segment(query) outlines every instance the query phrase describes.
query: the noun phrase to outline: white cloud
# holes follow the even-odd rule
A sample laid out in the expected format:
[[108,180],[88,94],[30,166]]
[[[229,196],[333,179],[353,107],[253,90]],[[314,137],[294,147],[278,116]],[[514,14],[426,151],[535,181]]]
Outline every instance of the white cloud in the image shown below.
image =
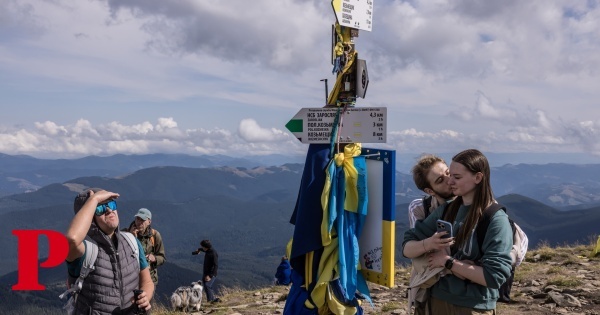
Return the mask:
[[274,128],[268,129],[260,127],[257,122],[251,119],[246,119],[240,122],[239,134],[223,129],[180,129],[172,118],[158,118],[156,125],[146,121],[138,124],[128,125],[113,122],[96,126],[86,120],[80,120],[72,125],[58,125],[53,122],[36,123],[36,129],[32,130],[9,128],[0,128],[0,152],[11,154],[26,154],[39,157],[78,157],[92,155],[167,153],[249,155],[258,155],[287,152],[297,154],[307,149],[288,133]]
[[36,128],[37,128],[44,133],[49,134],[47,135],[54,136],[60,134],[65,134],[68,132],[67,131],[64,127],[56,125],[54,122],[47,121],[43,123],[40,123],[36,122],[35,124]]
[[[300,108],[323,106],[323,78],[331,77],[330,50],[330,25],[335,19],[329,2],[309,0],[254,1],[136,0],[67,1],[9,0],[0,2],[0,42],[9,44],[0,47],[0,152],[58,156],[69,155],[158,152],[204,154],[268,153],[283,150],[303,151],[306,147],[281,128]],[[600,5],[595,1],[556,0],[507,1],[445,0],[396,1],[375,1],[373,33],[361,31],[355,42],[360,58],[367,60],[371,80],[366,100],[358,100],[358,106],[384,106],[388,108],[388,143],[381,145],[401,151],[424,152],[454,151],[477,146],[496,152],[589,152],[600,156],[599,137],[600,93],[597,86],[600,81]]]
[[284,140],[289,140],[291,137],[289,133],[284,131],[273,128],[269,129],[263,128],[253,119],[244,119],[240,122],[238,131],[241,138],[249,142],[272,142]]
[[107,1],[113,18],[118,21],[131,15],[143,22],[142,29],[150,35],[147,46],[162,53],[209,55],[216,56],[224,60],[245,63],[259,63],[276,69],[298,71],[310,66],[321,54],[313,49],[318,44],[316,35],[329,25],[324,13],[315,3],[286,0],[277,1],[257,0],[250,2],[244,0],[214,1],[202,1],[184,0],[170,3],[166,6],[164,1]]

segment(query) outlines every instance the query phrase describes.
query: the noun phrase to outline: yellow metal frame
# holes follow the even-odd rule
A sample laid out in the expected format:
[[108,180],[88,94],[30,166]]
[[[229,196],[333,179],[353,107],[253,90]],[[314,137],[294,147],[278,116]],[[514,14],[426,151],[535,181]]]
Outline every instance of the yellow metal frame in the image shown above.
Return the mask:
[[361,270],[366,280],[375,283],[391,288],[394,287],[395,269],[394,253],[395,245],[395,221],[390,221],[382,220],[382,239],[383,243],[382,254],[382,271],[381,273],[366,269]]

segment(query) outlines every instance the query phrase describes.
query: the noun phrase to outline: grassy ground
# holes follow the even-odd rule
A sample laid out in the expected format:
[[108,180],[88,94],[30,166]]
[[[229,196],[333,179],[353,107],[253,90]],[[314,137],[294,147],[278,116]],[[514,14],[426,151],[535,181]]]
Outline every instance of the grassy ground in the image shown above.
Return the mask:
[[[510,304],[497,303],[497,315],[516,315],[567,314],[600,315],[600,257],[590,258],[588,256],[592,249],[592,245],[561,246],[553,248],[546,245],[541,246],[528,252],[525,260],[516,270],[512,296],[514,302]],[[289,287],[272,286],[253,290],[243,290],[236,288],[227,288],[222,293],[221,302],[213,304],[204,303],[200,314],[224,315],[229,314],[255,315],[282,314]],[[396,288],[386,288],[370,283],[370,288],[374,306],[364,305],[365,314],[385,315],[392,314],[405,314],[406,306],[406,291],[410,273],[410,266],[396,266]],[[549,285],[572,295],[580,301],[582,306],[578,308],[565,307],[549,302],[543,293],[539,293],[534,296],[531,291],[541,292]],[[182,314],[170,310],[158,304],[152,314],[161,315]]]

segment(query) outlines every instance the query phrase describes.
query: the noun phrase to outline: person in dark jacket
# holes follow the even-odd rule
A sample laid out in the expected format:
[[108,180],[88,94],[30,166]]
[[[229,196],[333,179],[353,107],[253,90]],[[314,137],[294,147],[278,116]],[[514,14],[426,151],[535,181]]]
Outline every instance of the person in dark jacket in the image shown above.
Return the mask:
[[205,252],[203,267],[203,280],[204,292],[206,292],[207,300],[209,302],[220,302],[220,299],[214,297],[214,292],[212,287],[217,276],[218,268],[218,255],[217,251],[213,249],[211,242],[206,239],[200,242],[200,246],[196,251],[192,252],[192,255],[196,255],[201,252]]
[[289,285],[291,282],[291,267],[288,259],[286,256],[282,256],[281,262],[277,268],[277,270],[275,276],[276,280],[275,284],[278,285]]

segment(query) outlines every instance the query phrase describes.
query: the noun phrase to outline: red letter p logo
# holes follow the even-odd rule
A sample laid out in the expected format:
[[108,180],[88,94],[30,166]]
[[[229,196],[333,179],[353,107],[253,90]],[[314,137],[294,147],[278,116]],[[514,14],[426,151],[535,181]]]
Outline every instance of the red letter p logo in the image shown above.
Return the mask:
[[18,283],[12,286],[12,290],[44,290],[46,287],[38,283],[38,239],[39,235],[44,235],[48,238],[49,246],[48,259],[39,265],[44,268],[51,268],[60,265],[67,257],[69,248],[68,243],[64,235],[58,232],[50,230],[13,230],[12,234],[16,235],[18,239]]

